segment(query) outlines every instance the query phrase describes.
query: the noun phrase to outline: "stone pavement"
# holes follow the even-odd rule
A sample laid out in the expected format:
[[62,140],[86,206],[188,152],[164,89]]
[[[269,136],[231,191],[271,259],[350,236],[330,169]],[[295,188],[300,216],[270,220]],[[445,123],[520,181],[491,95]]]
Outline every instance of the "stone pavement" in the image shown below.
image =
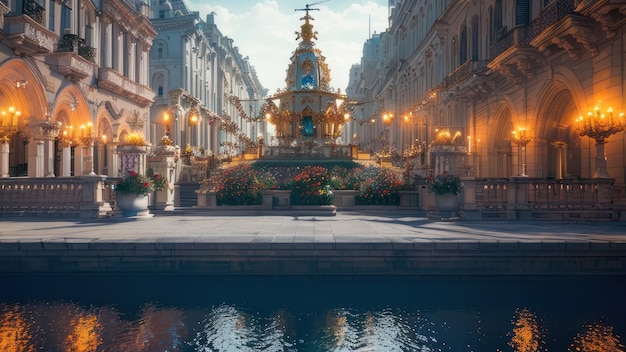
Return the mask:
[[332,216],[301,216],[285,213],[253,213],[204,212],[160,213],[151,219],[139,220],[116,218],[100,220],[64,219],[0,218],[0,273],[57,272],[117,273],[122,272],[223,274],[262,274],[317,275],[338,274],[361,275],[397,274],[408,275],[547,275],[626,274],[626,222],[431,221],[410,211],[378,212],[342,212]]

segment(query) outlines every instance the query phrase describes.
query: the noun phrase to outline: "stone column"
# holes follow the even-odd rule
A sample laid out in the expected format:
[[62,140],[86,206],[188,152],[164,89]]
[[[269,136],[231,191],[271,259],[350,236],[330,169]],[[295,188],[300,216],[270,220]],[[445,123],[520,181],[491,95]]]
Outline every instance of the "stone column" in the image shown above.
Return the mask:
[[67,144],[68,145],[64,145],[62,152],[61,170],[62,170],[60,176],[67,177],[71,176],[71,145]]
[[102,19],[102,26],[104,27],[103,34],[103,46],[102,51],[104,59],[102,65],[104,67],[112,68],[112,39],[113,41],[112,24],[111,19],[105,16]]
[[119,153],[117,149],[117,144],[113,143],[110,148],[111,155],[109,161],[110,161],[109,166],[109,176],[112,177],[119,177],[120,160]]
[[45,148],[44,141],[42,140],[37,140],[36,144],[35,173],[35,177],[44,177],[45,166]]
[[85,175],[84,160],[86,156],[86,152],[84,147],[81,145],[79,145],[74,148],[74,176],[80,176]]
[[10,150],[9,143],[6,141],[2,141],[0,144],[0,177],[5,178],[10,177],[9,160],[9,156]]
[[55,149],[55,139],[49,139],[45,141],[46,159],[46,167],[47,171],[46,173],[46,177],[55,177],[54,171]]

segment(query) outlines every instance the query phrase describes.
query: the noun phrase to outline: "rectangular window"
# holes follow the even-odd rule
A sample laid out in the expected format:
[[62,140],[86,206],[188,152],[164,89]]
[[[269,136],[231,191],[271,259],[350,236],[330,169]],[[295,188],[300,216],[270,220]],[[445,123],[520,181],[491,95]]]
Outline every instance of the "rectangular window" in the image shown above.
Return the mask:
[[163,96],[163,87],[161,86],[159,86],[157,92],[159,93],[157,93],[159,97]]
[[47,11],[48,13],[48,28],[49,30],[54,32],[55,30],[55,7],[56,3],[55,0],[49,0],[49,3]]
[[70,29],[71,27],[71,8],[64,4],[62,5],[61,20],[61,27],[64,31],[63,34],[72,34]]

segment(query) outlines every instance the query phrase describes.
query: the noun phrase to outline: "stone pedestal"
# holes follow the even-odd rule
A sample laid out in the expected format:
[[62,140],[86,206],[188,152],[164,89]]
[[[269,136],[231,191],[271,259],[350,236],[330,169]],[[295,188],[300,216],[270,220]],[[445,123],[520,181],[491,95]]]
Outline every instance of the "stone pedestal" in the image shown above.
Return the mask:
[[355,197],[360,192],[356,190],[333,190],[333,205],[336,207],[355,207]]
[[140,174],[145,174],[146,170],[146,162],[147,146],[119,145],[117,148],[117,152],[120,160],[118,175],[121,177],[129,171],[134,171]]

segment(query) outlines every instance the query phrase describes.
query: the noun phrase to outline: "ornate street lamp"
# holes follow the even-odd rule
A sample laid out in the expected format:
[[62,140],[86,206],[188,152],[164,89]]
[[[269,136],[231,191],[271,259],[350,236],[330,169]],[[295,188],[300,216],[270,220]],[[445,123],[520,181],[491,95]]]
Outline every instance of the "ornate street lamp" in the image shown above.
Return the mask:
[[9,142],[14,134],[18,131],[17,125],[21,112],[12,106],[6,111],[2,111],[0,114],[0,177],[10,177],[9,166],[9,155],[10,151]]
[[624,131],[626,125],[624,119],[624,112],[620,113],[617,118],[614,118],[612,109],[610,106],[604,114],[599,106],[600,103],[594,107],[593,112],[588,112],[586,117],[580,116],[577,120],[577,132],[579,136],[586,136],[595,140],[596,152],[596,169],[593,178],[608,178],[612,177],[608,173],[604,146],[607,138],[614,134]]
[[518,131],[512,131],[512,142],[517,145],[518,149],[518,164],[521,164],[521,172],[520,177],[527,177],[526,170],[526,147],[531,140],[531,138],[527,135],[526,128],[518,128]]

